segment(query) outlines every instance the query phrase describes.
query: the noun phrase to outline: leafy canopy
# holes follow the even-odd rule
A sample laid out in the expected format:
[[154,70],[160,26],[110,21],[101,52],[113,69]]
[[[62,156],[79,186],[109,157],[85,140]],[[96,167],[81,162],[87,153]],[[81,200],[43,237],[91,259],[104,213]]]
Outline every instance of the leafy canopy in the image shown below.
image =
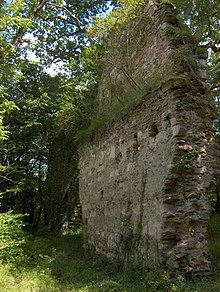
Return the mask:
[[[45,200],[45,180],[48,167],[48,152],[54,137],[62,130],[67,135],[72,135],[74,131],[89,123],[92,115],[94,105],[93,100],[97,87],[100,72],[102,48],[104,40],[108,39],[110,30],[118,29],[129,22],[143,6],[146,1],[142,0],[123,0],[117,1],[85,0],[81,1],[75,0],[51,0],[13,0],[15,1],[0,1],[0,32],[0,134],[0,187],[2,196],[0,210],[4,212],[14,207],[18,212],[29,213],[29,224],[38,225],[42,217]],[[211,49],[210,60],[210,85],[214,92],[215,96],[219,96],[220,73],[219,75],[220,43],[219,17],[220,5],[218,0],[204,0],[192,1],[192,6],[185,0],[172,0],[182,20],[189,26],[197,41]],[[44,69],[54,63],[59,64],[64,69],[55,76],[50,76]],[[28,55],[30,51],[40,58],[39,64],[28,61]],[[107,12],[111,3],[112,9],[111,13],[95,18],[100,13]],[[96,21],[96,26],[92,24]]]

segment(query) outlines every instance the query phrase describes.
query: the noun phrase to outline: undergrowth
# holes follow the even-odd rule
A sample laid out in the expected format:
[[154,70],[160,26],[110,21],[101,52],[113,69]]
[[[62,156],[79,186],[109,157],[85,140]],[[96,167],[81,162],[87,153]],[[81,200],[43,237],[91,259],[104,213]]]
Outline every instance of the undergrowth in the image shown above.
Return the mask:
[[180,275],[170,275],[165,270],[138,275],[131,273],[123,273],[115,266],[110,265],[85,256],[82,247],[82,234],[81,230],[63,235],[57,235],[46,232],[45,231],[30,235],[24,235],[23,241],[19,243],[19,253],[15,254],[13,260],[9,257],[7,261],[5,255],[1,258],[0,273],[0,291],[16,291],[20,292],[39,291],[60,291],[64,292],[73,291],[90,292],[132,291],[136,292],[147,291],[151,292],[158,291],[164,292],[181,291],[195,292],[220,291],[220,279],[219,275],[220,267],[220,215],[216,214],[211,218],[209,225],[209,245],[214,268],[214,275],[210,277],[204,277],[200,279],[186,279]]

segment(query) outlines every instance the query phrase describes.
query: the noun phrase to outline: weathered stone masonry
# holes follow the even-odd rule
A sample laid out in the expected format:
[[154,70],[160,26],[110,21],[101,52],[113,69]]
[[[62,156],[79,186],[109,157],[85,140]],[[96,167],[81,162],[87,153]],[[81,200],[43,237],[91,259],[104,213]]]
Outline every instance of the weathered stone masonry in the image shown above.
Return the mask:
[[[186,43],[184,34],[174,14],[172,6],[165,4],[156,6],[149,1],[141,15],[132,25],[110,44],[111,49],[117,43],[117,50],[107,55],[97,98],[99,110],[110,109],[113,104],[119,103],[124,96],[117,96],[105,85],[117,81],[122,85],[124,92],[133,92],[134,85],[143,91],[143,98],[127,114],[117,118],[102,131],[85,140],[80,146],[79,181],[79,188],[84,224],[84,248],[93,248],[97,254],[103,255],[112,260],[116,260],[124,266],[130,265],[151,268],[164,264],[174,270],[185,273],[207,274],[211,271],[207,246],[207,224],[210,214],[209,199],[213,192],[214,175],[213,160],[212,129],[213,109],[204,84],[206,73],[205,67],[207,54],[203,48],[196,48],[192,41]],[[186,48],[193,57],[192,61],[188,60],[184,52]],[[141,86],[149,82],[156,84],[152,88]]]

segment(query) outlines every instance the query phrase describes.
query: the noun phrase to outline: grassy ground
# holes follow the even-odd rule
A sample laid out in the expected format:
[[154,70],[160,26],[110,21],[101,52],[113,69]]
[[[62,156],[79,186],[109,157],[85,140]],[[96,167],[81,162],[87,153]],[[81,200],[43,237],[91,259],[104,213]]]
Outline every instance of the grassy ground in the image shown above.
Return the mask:
[[82,246],[82,234],[79,232],[61,236],[53,235],[48,233],[31,235],[26,240],[23,247],[23,253],[20,249],[18,255],[14,254],[9,263],[2,262],[0,266],[0,292],[23,291],[21,292],[37,291],[46,292],[59,291],[63,292],[68,291],[90,292],[131,291],[137,292],[148,291],[152,292],[157,291],[171,292],[169,291],[208,292],[216,292],[220,290],[220,216],[215,214],[210,223],[210,248],[212,255],[215,275],[211,277],[194,280],[186,280],[182,277],[170,277],[168,274],[164,273],[159,276],[155,273],[147,280],[130,274],[124,274],[120,272],[115,268],[99,262],[84,257]]

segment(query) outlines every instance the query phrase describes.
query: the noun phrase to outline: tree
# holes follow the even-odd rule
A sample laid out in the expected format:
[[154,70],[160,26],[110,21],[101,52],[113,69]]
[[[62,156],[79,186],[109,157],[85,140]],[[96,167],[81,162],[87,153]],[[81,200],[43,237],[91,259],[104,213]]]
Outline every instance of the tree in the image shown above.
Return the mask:
[[185,0],[181,1],[177,0],[172,0],[172,2],[175,6],[181,19],[186,23],[191,30],[194,36],[198,42],[203,42],[215,52],[220,50],[217,46],[220,44],[219,18],[219,13],[220,5],[219,1],[215,0],[202,0],[192,1],[192,5],[189,5],[189,2]]
[[1,80],[0,87],[0,140],[5,139],[7,135],[7,133],[3,124],[4,115],[6,113],[14,108],[13,102],[7,100],[8,95],[6,91],[7,87],[5,83],[9,79],[12,86],[14,81],[18,80],[20,75],[19,72],[19,65],[16,58],[14,58],[14,51],[12,46],[10,37],[8,31],[10,31],[10,25],[15,22],[19,27],[23,21],[20,16],[15,19],[6,13],[6,5],[5,1],[1,1],[0,18],[1,18],[0,27],[1,34],[0,35],[0,82]]
[[37,222],[42,210],[43,198],[43,184],[45,180],[47,167],[48,148],[56,126],[54,121],[56,112],[59,108],[62,97],[62,77],[58,75],[53,77],[45,73],[40,66],[27,63],[25,70],[23,67],[23,72],[25,79],[18,81],[15,88],[10,91],[10,96],[13,97],[13,101],[20,110],[13,110],[5,114],[4,123],[9,128],[8,139],[1,142],[0,155],[2,168],[0,177],[1,193],[3,197],[1,201],[1,211],[6,212],[12,208],[23,213],[29,213],[29,223]]
[[[45,186],[45,182],[48,165],[54,167],[56,159],[54,150],[60,139],[64,140],[61,149],[68,145],[77,129],[88,123],[92,117],[93,103],[99,77],[100,57],[103,39],[99,37],[105,35],[105,25],[109,29],[117,29],[132,18],[145,1],[141,0],[102,1],[83,0],[85,1],[61,0],[32,0],[28,1],[16,0],[10,2],[2,1],[0,15],[1,19],[0,28],[2,32],[0,38],[0,83],[0,139],[5,138],[7,129],[8,139],[1,142],[0,155],[0,184],[2,195],[0,211],[4,212],[12,208],[24,213],[29,213],[29,224],[39,225],[45,202],[49,203]],[[194,1],[189,11],[188,1],[173,0],[182,20],[189,26],[197,41],[212,49],[213,53],[210,58],[210,88],[217,94],[219,78],[219,22],[217,13],[220,7],[217,0]],[[90,30],[92,37],[88,36],[88,29],[97,14],[106,10],[110,4],[114,5],[113,12],[106,18],[102,18],[94,28]],[[45,72],[45,67],[49,67],[53,63],[60,63],[65,70],[53,77]],[[27,61],[30,50],[40,57],[40,64],[35,64]],[[74,143],[73,151],[77,152],[77,147]],[[56,220],[56,216],[49,220]],[[53,182],[53,177],[48,180]],[[52,177],[54,172],[50,170]]]
[[[74,141],[74,132],[88,120],[89,116],[90,107],[88,103],[91,93],[91,89],[94,85],[95,81],[90,73],[67,78],[65,75],[59,74],[52,76],[46,73],[41,65],[27,62],[25,66],[23,66],[22,73],[25,78],[18,81],[13,88],[8,87],[8,94],[19,109],[20,110],[13,110],[5,114],[4,120],[4,124],[9,130],[8,139],[3,141],[0,146],[0,156],[1,166],[0,170],[1,204],[0,211],[5,212],[13,208],[15,211],[29,214],[28,218],[28,222],[36,228],[44,218],[46,224],[54,228],[61,227],[60,222],[64,222],[61,217],[56,211],[56,217],[51,218],[51,209],[63,210],[62,204],[64,198],[66,203],[66,195],[62,193],[66,186],[61,185],[61,193],[59,193],[59,188],[55,187],[54,183],[49,185],[46,181],[49,163],[49,181],[54,181],[50,174],[55,175],[57,162],[57,169],[68,169],[68,165],[63,165],[63,161],[68,164],[69,160],[74,162],[72,168],[78,169],[75,163],[75,157],[77,153],[77,147],[70,140]],[[72,196],[72,202],[78,203],[78,199],[77,187],[74,186]],[[64,180],[59,176],[55,179],[69,183],[71,179],[69,171],[67,180]],[[68,155],[65,154],[66,160],[61,157],[64,157],[65,145],[69,145]],[[58,196],[54,207],[53,205],[55,194],[58,192]],[[63,147],[61,153],[58,152],[59,147]],[[71,169],[72,176],[75,169]],[[90,67],[87,65],[88,73]],[[53,226],[51,223],[54,218]],[[48,205],[45,209],[45,203]],[[54,220],[60,220],[59,223]],[[70,210],[74,209],[73,205]]]
[[93,1],[89,0],[81,1],[66,0],[68,1],[57,0],[53,1],[43,0],[38,1],[32,0],[27,2],[23,0],[16,0],[8,4],[4,1],[2,8],[2,14],[6,15],[3,19],[2,25],[3,39],[12,46],[14,50],[25,50],[23,48],[35,50],[39,56],[42,56],[44,60],[44,64],[54,61],[67,60],[71,57],[76,57],[80,54],[84,44],[88,43],[88,39],[86,33],[88,27],[93,20],[95,15],[105,10],[110,1],[103,1],[99,0]]
[[210,75],[210,90],[216,89],[220,87],[219,63],[220,53],[220,18],[219,20],[220,2],[217,0],[200,0],[192,1],[192,5],[189,5],[189,2],[186,0],[172,0],[171,2],[174,4],[180,17],[185,24],[189,27],[193,35],[197,42],[207,47],[207,49],[210,49],[209,69]]
[[6,99],[2,98],[2,101],[0,105],[0,141],[1,141],[7,138],[7,131],[4,126],[3,124],[3,120],[6,113],[8,113],[12,110],[14,109],[18,109],[12,101],[11,102]]
[[[87,26],[94,16],[105,8],[108,1],[55,1],[51,2],[46,0],[36,1],[15,0],[10,3],[1,0],[1,9],[0,13],[1,19],[0,53],[2,57],[0,63],[0,78],[1,82],[0,93],[2,98],[0,102],[0,131],[1,139],[6,137],[5,129],[8,130],[8,140],[1,140],[0,151],[0,160],[1,212],[5,212],[12,208],[19,212],[29,213],[29,224],[39,225],[45,199],[45,182],[48,165],[48,151],[55,135],[59,133],[58,125],[56,121],[57,112],[61,111],[64,118],[68,103],[75,112],[81,112],[75,109],[79,106],[83,107],[83,101],[82,92],[94,82],[91,72],[87,72],[79,83],[79,77],[84,75],[82,52],[89,46],[89,40],[86,34]],[[53,61],[62,61],[66,64],[69,74],[59,74],[53,77],[44,72],[46,66],[49,66]],[[27,60],[29,50],[31,50],[41,57],[41,65],[33,64]],[[59,120],[66,120],[60,116]]]
[[[7,97],[6,90],[9,86],[13,89],[14,83],[22,77],[21,73],[23,64],[30,50],[34,51],[37,55],[42,57],[40,62],[49,67],[51,63],[61,60],[67,62],[74,59],[75,66],[83,49],[89,43],[86,31],[88,26],[96,14],[107,8],[107,4],[111,1],[103,1],[99,0],[93,1],[89,0],[85,1],[76,1],[70,0],[66,1],[58,0],[53,1],[43,0],[38,1],[34,0],[29,1],[21,0],[7,1],[1,0],[0,5],[1,9],[0,14],[1,19],[0,28],[1,33],[0,38],[0,78],[1,82],[0,89],[0,98],[1,109],[0,118],[1,136],[3,136],[4,127],[2,122],[3,118],[3,107],[5,108],[7,102],[3,102]],[[7,79],[11,81],[9,85]]]

